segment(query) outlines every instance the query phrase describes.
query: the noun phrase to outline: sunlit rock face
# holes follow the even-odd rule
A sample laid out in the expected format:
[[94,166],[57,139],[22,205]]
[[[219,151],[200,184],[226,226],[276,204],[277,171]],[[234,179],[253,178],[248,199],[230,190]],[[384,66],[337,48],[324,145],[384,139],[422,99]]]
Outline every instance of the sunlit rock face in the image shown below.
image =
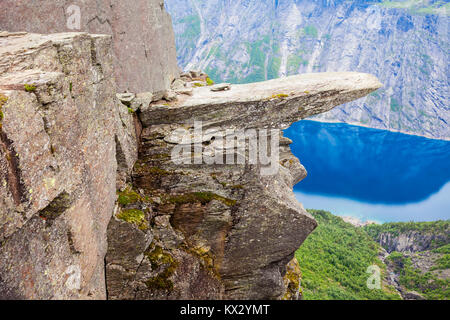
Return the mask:
[[320,120],[352,123],[376,128],[407,132],[435,138],[450,139],[449,85],[447,56],[449,16],[443,1],[428,1],[424,4],[416,5],[411,2],[392,1],[388,4],[376,3],[377,1],[344,1],[276,0],[229,1],[215,0],[211,1],[167,0],[166,5],[174,21],[179,63],[185,69],[197,68],[204,70],[215,80],[239,83],[261,81],[287,75],[310,72],[354,71],[367,72],[376,75],[384,85],[382,89],[356,102],[350,103],[318,116]]
[[171,18],[164,8],[164,0],[134,0],[131,6],[127,1],[94,0],[74,1],[70,2],[63,0],[42,1],[12,0],[2,0],[0,7],[0,30],[33,32],[43,34],[63,32],[86,32],[94,34],[107,34],[112,35],[113,62],[115,70],[115,78],[120,92],[127,90],[134,92],[156,91],[168,89],[171,83],[179,74],[176,59],[176,52]]
[[[126,164],[132,164],[137,153],[137,147],[126,143],[136,141],[132,115],[115,100],[116,89],[113,73],[113,59],[110,36],[79,33],[45,35],[1,32],[0,37],[0,271],[0,298],[43,299],[106,299],[104,263],[107,245],[106,238],[106,228],[112,214],[116,197],[116,176],[119,169],[125,176],[130,169]],[[117,165],[116,156],[124,161]]]

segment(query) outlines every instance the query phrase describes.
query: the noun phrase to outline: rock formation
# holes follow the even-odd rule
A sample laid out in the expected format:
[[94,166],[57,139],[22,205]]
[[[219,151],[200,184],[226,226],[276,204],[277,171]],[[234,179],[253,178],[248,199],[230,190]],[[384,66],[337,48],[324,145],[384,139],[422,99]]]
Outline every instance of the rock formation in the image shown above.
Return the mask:
[[[77,0],[68,2],[64,0],[40,1],[14,0],[1,0],[0,5],[0,30],[33,32],[42,34],[79,31],[97,34],[108,34],[113,36],[113,55],[116,79],[119,92],[127,90],[135,92],[158,91],[168,89],[171,83],[179,74],[176,58],[175,42],[171,18],[165,10],[163,0],[134,0],[131,6],[128,1],[96,0]],[[77,5],[80,15],[80,22],[70,19],[76,19],[77,10],[72,8]]]
[[[91,35],[84,33],[64,33],[48,35],[1,32],[0,40],[0,298],[41,299],[262,299],[297,298],[300,279],[298,264],[292,261],[294,252],[315,227],[316,222],[295,199],[291,187],[306,176],[306,170],[289,150],[290,140],[283,137],[281,130],[298,120],[329,110],[335,106],[361,97],[380,87],[378,80],[368,74],[346,73],[308,74],[252,84],[227,86],[225,91],[212,90],[210,79],[200,71],[181,74],[173,83],[171,89],[118,94],[114,73],[117,40],[106,35]],[[251,147],[254,142],[275,157],[271,163],[251,162]],[[189,160],[207,159],[209,155],[224,164],[188,164]],[[231,138],[237,142],[238,147],[220,145],[221,138]],[[232,133],[228,129],[245,130],[250,139]],[[202,121],[203,131],[198,135],[198,121]]]
[[446,233],[437,233],[414,231],[410,231],[402,233],[396,235],[391,233],[383,233],[379,234],[376,240],[383,247],[390,253],[395,251],[400,252],[410,252],[408,253],[420,252],[433,249],[439,246],[443,243],[449,243],[449,232],[450,230],[446,230]]
[[[124,129],[134,123],[129,119],[121,120],[119,103],[114,100],[116,91],[114,80],[110,36],[93,36],[81,33],[59,34],[44,36],[35,34],[9,33],[2,32],[0,36],[0,91],[2,96],[0,126],[0,296],[30,299],[105,298],[104,267],[104,257],[106,250],[106,230],[116,198],[116,143],[125,142],[127,138]],[[132,159],[133,149],[123,145],[120,149],[125,151],[121,158]],[[65,285],[70,277],[75,282],[73,287]],[[77,271],[82,271],[79,279]]]
[[[110,235],[121,235],[111,242],[106,260],[108,291],[110,298],[131,298],[148,299],[152,298],[187,299],[197,298],[272,299],[283,297],[286,292],[283,278],[286,274],[286,264],[292,259],[296,250],[317,224],[295,199],[291,187],[306,176],[306,171],[289,150],[290,140],[279,136],[279,172],[264,176],[259,165],[249,165],[249,154],[235,148],[221,146],[219,137],[227,139],[237,133],[228,133],[226,129],[285,129],[292,123],[308,116],[329,110],[336,105],[365,95],[380,86],[376,78],[365,74],[348,73],[298,75],[296,76],[259,83],[232,86],[230,90],[217,92],[208,87],[196,87],[191,95],[181,95],[174,102],[160,101],[140,108],[138,114],[143,126],[138,160],[132,175],[132,184],[119,195],[119,206],[110,225]],[[199,154],[235,158],[241,156],[246,160],[240,164],[194,164],[198,154],[194,154],[192,164],[174,164],[173,148],[177,144],[185,144],[190,151],[192,143],[200,146]],[[202,121],[204,134],[195,137],[195,121]],[[238,136],[244,146],[249,143],[244,136]]]

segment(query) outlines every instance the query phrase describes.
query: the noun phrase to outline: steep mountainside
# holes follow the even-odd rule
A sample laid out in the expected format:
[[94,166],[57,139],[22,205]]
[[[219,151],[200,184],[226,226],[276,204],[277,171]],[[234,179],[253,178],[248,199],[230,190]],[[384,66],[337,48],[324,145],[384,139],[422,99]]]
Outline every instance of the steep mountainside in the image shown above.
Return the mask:
[[[401,299],[393,286],[389,283],[387,269],[379,255],[382,249],[362,228],[356,227],[349,223],[344,222],[342,218],[335,216],[328,212],[319,210],[308,210],[318,222],[318,227],[308,238],[296,253],[302,272],[302,286],[304,300],[320,300],[387,299]],[[376,266],[380,268],[380,280],[381,290],[367,288],[367,280],[371,274],[366,272],[370,266]]]
[[318,119],[351,123],[384,129],[407,132],[437,138],[450,138],[449,75],[448,59],[449,45],[449,3],[442,1],[427,1],[425,5],[420,1],[354,1],[269,0],[167,0],[166,5],[173,18],[180,66],[187,69],[197,68],[206,70],[214,80],[241,83],[265,80],[299,73],[333,71],[362,71],[376,74],[385,86],[370,96],[318,116]]
[[404,298],[450,299],[450,232],[450,221],[423,222],[391,223],[380,225],[369,225],[364,228],[366,232],[386,250],[383,254],[383,260],[386,264],[391,281]]

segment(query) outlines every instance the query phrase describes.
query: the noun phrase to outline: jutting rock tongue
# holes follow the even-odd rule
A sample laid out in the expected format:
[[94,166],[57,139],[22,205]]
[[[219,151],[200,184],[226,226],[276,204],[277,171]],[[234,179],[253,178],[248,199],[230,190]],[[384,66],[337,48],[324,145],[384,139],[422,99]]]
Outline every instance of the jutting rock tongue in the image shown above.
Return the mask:
[[[141,105],[137,112],[143,126],[138,160],[132,174],[132,183],[119,194],[118,206],[108,229],[108,247],[106,271],[109,299],[297,299],[299,283],[298,265],[293,261],[294,253],[316,226],[316,222],[297,201],[292,191],[293,185],[306,176],[306,170],[292,154],[289,147],[290,142],[278,129],[285,129],[298,120],[329,110],[335,106],[361,97],[379,88],[381,84],[372,75],[356,73],[325,73],[321,74],[307,74],[246,85],[224,85],[216,87],[208,86],[183,74],[184,82],[176,81],[180,93],[175,99],[155,101],[147,105]],[[227,138],[229,128],[244,130],[272,129],[258,139],[279,139],[279,150],[270,150],[279,153],[279,170],[270,175],[262,175],[261,164],[249,164],[249,154],[234,148],[220,148],[217,137]],[[245,161],[239,164],[174,164],[172,156],[177,143],[188,144],[187,150],[194,149],[194,144],[201,145],[201,152],[195,154],[193,158],[219,150],[221,159],[244,157]],[[203,130],[211,130],[209,135],[195,136],[195,121],[202,121]],[[191,87],[187,92],[182,87]],[[243,143],[248,147],[245,137]]]
[[[171,83],[179,74],[176,57],[175,41],[171,17],[165,10],[163,0],[133,0],[132,5],[127,1],[98,0],[72,1],[58,0],[46,1],[2,0],[0,4],[0,30],[33,32],[45,34],[63,32],[87,32],[95,34],[107,34],[112,35],[115,76],[119,92],[127,90],[134,92],[156,91],[168,89]],[[80,9],[71,10],[75,6]]]

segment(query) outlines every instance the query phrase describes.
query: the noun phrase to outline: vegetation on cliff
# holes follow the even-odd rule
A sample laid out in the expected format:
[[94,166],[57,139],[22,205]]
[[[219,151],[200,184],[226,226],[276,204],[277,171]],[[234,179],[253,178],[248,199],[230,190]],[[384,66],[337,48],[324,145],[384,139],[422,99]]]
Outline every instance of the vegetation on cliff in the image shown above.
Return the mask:
[[[394,237],[415,232],[427,235],[443,235],[448,234],[450,221],[388,223],[380,225],[370,225],[363,227],[357,227],[345,222],[340,218],[328,212],[317,210],[308,210],[318,222],[318,228],[310,235],[296,254],[303,275],[302,279],[303,297],[308,300],[313,299],[345,300],[350,299],[400,299],[399,295],[393,286],[387,285],[388,281],[387,277],[394,277],[397,282],[396,287],[404,293],[415,292],[427,299],[443,299],[448,300],[450,296],[449,281],[447,274],[450,267],[450,248],[448,243],[437,243],[433,237],[415,239],[412,241],[423,241],[427,239],[434,243],[426,244],[420,244],[419,248],[428,246],[430,250],[414,252],[392,252],[383,262],[381,258],[383,249],[378,241],[381,234],[389,234]],[[376,265],[380,267],[382,280],[381,290],[367,288],[367,280],[371,274],[365,273],[370,265]]]
[[[449,284],[450,280],[441,276],[443,269],[448,269],[448,253],[438,260],[436,265],[428,271],[422,270],[413,261],[414,256],[412,257],[399,252],[392,252],[387,259],[387,263],[391,263],[396,273],[399,274],[399,284],[409,290],[418,292],[427,299],[434,300],[446,300],[450,299],[450,289]],[[442,264],[441,258],[446,260],[447,264]],[[417,252],[416,257],[422,254]]]
[[381,290],[367,288],[367,280],[371,274],[365,272],[370,265],[377,265],[385,276],[385,266],[378,256],[381,248],[362,228],[358,228],[327,212],[318,210],[308,210],[318,222],[318,227],[307,239],[296,253],[296,257],[299,261],[303,276],[302,280],[303,296],[305,300],[338,300],[383,299],[400,299],[393,288],[383,284]]
[[417,232],[435,234],[439,233],[446,234],[450,228],[450,220],[445,221],[439,220],[441,221],[423,222],[403,222],[379,224],[372,224],[365,227],[366,232],[373,238],[376,239],[381,234],[385,233],[389,233],[394,236],[397,236],[402,233],[415,231]]

